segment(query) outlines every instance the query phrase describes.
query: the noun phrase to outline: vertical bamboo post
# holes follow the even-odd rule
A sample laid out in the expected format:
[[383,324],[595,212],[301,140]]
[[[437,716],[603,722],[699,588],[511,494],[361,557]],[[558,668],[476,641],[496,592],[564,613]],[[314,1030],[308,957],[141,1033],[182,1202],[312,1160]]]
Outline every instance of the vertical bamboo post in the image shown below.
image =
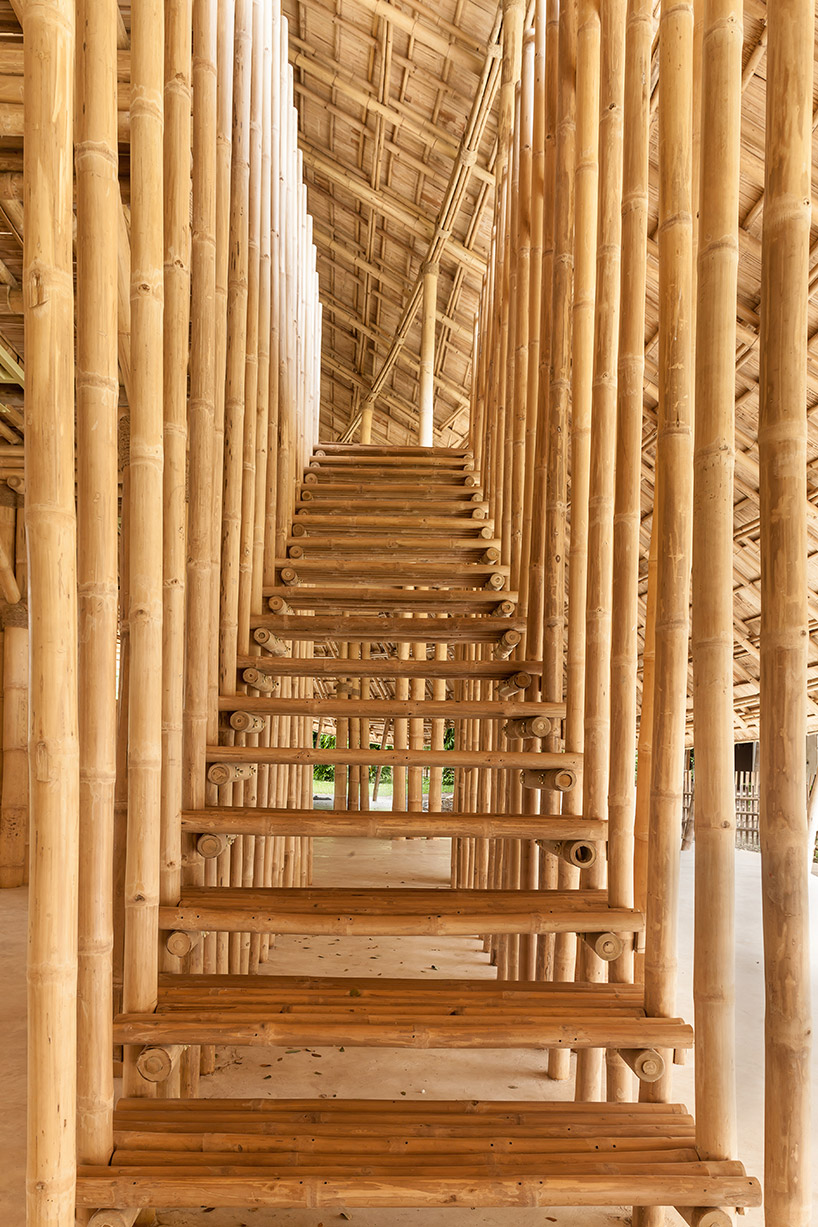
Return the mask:
[[735,811],[733,700],[733,490],[736,312],[742,87],[742,0],[705,0],[702,65],[702,140],[699,221],[696,358],[692,618],[694,688],[696,915],[694,970],[697,1147],[705,1160],[732,1158],[736,1142],[734,917]]
[[[626,31],[622,217],[621,301],[618,366],[615,493],[614,502],[611,673],[611,759],[608,807],[609,825],[608,846],[609,898],[612,906],[633,907],[634,894],[634,827],[637,696],[637,643],[641,489],[645,295],[647,246],[648,162],[650,119],[650,62],[652,35],[652,0],[629,0]],[[630,1100],[633,1096],[633,1077],[615,1053],[608,1053],[607,1095],[610,1100]],[[608,967],[611,982],[630,982],[633,977],[633,953],[627,950]]]
[[[660,29],[660,72],[663,82],[659,118],[660,182],[659,223],[659,422],[657,436],[655,499],[657,562],[653,744],[648,861],[645,976],[645,1003],[648,1016],[668,1016],[674,1013],[675,996],[678,878],[688,662],[688,618],[692,520],[692,149],[693,1],[663,2]],[[669,1095],[671,1062],[666,1060],[667,1074],[653,1084],[641,1083],[640,1098],[663,1101]]]
[[26,850],[29,826],[28,701],[28,664],[29,656],[28,611],[25,604],[8,605],[3,614],[2,673],[3,702],[2,709],[2,799],[0,813],[0,888],[22,886],[26,880]]
[[[114,789],[116,766],[116,663],[118,595],[118,336],[110,324],[117,311],[119,197],[116,110],[117,27],[115,6],[80,0],[77,6],[77,139],[75,157],[77,187],[77,363],[76,376],[79,648],[80,834],[78,964],[79,1028],[77,1062],[77,1156],[80,1163],[108,1163],[113,1146],[112,1002]],[[8,704],[9,671],[6,666],[4,684]]]
[[[211,539],[211,621],[208,696],[208,714],[207,737],[211,745],[218,741],[218,701],[221,677],[220,639],[215,630],[220,624],[222,517],[225,452],[224,445],[227,326],[227,304],[230,258],[232,129],[234,77],[235,0],[217,0],[217,93],[215,307],[215,383]],[[223,934],[217,940],[224,948],[228,936]]]
[[259,372],[258,368],[261,237],[263,77],[264,43],[261,0],[252,0],[251,92],[248,151],[249,155],[247,233],[247,274],[244,373],[244,402],[238,569],[238,593],[237,614],[239,651],[249,652],[250,640],[249,625],[252,601],[256,490],[256,464]]
[[418,443],[424,447],[432,447],[434,442],[434,381],[436,314],[439,271],[439,265],[426,262],[422,269],[422,307],[418,410],[419,414],[418,429]]
[[201,809],[205,802],[205,753],[208,718],[208,652],[192,649],[215,638],[216,624],[211,618],[212,487],[216,385],[216,216],[217,167],[216,146],[217,104],[217,0],[193,0],[193,199],[192,206],[190,395],[188,411],[189,449],[189,495],[186,594],[187,650],[185,654],[185,704],[183,724],[183,803],[189,809]]
[[[163,453],[162,388],[163,290],[163,131],[162,112],[164,33],[163,5],[157,0],[135,0],[132,7],[131,196],[131,330],[132,380],[130,450],[130,630],[131,672],[138,681],[129,691],[128,831],[125,894],[125,942],[123,1008],[128,1012],[151,1012],[155,1006],[157,985],[159,873],[161,832],[162,678],[156,663],[162,659],[162,541],[163,524],[162,457]],[[124,1076],[125,1094],[146,1095],[150,1090],[135,1068],[136,1051],[126,1049]]]
[[[28,1081],[27,1222],[30,1227],[68,1227],[73,1222],[76,1157],[76,1114],[78,795],[76,532],[74,493],[74,313],[72,275],[73,185],[74,5],[68,0],[27,5],[24,16],[24,185],[25,231],[23,275],[26,358],[26,524],[31,617],[29,758],[31,825],[31,906],[28,924]],[[60,584],[53,581],[59,566]]]
[[[160,879],[160,902],[171,906],[180,898],[182,839],[181,835],[183,682],[185,663],[185,600],[187,500],[187,407],[190,304],[191,90],[191,42],[192,0],[165,0],[164,121],[164,287],[163,348],[164,464],[162,672],[162,833]],[[162,957],[166,970],[173,970],[179,963],[165,952]],[[179,1076],[176,1067],[169,1080],[173,1084]]]
[[[584,741],[585,628],[591,406],[592,397],[595,270],[598,188],[599,62],[600,26],[598,0],[579,0],[577,30],[577,79],[574,257],[574,286],[570,377],[572,383],[571,462],[571,521],[568,593],[568,622],[565,741],[567,751],[582,752]],[[572,934],[558,934],[555,941],[554,980],[573,980],[576,955],[576,937]],[[566,1049],[553,1049],[549,1054],[549,1076],[561,1079],[568,1077],[570,1056]],[[578,871],[561,859],[558,870],[560,888],[575,888],[578,884]],[[563,811],[571,813],[583,812],[582,789],[576,788],[564,798]]]
[[[542,550],[543,625],[541,635],[543,657],[542,694],[547,701],[562,701],[564,684],[565,614],[565,570],[567,506],[567,470],[568,420],[571,389],[571,350],[573,303],[576,123],[577,0],[560,5],[556,43],[556,82],[553,183],[554,187],[553,264],[550,311],[544,302],[543,326],[550,313],[550,367],[542,373],[548,384],[544,447],[545,454],[544,493],[545,505],[543,546],[531,548],[535,566],[539,564]],[[552,972],[556,940],[554,935],[543,935],[538,939],[537,976],[544,979],[547,971]],[[544,852],[541,867],[541,886],[556,887],[558,878],[557,859]],[[556,1051],[550,1056],[560,1077],[567,1077],[566,1063],[571,1057],[560,1057]],[[554,799],[544,796],[540,802],[545,809],[554,805]],[[538,584],[532,577],[530,590],[536,596]],[[554,41],[553,22],[549,20],[550,44]],[[541,348],[544,361],[547,344],[544,339]],[[546,748],[556,748],[556,736],[551,746],[546,740]]]
[[558,19],[556,0],[537,0],[535,7],[535,98],[532,141],[532,232],[527,388],[527,422],[532,423],[533,437],[526,445],[530,454],[524,528],[524,553],[528,558],[528,566],[522,578],[526,624],[526,657],[541,660],[543,652],[543,627],[546,470],[548,439],[549,387],[552,336],[552,295],[554,268],[554,240]]
[[[587,570],[585,706],[584,722],[583,813],[607,820],[611,729],[610,704],[611,622],[616,438],[617,365],[620,293],[625,21],[627,0],[608,0],[601,8],[598,221],[597,240]],[[601,1097],[602,1049],[583,1049],[577,1056],[577,1099],[592,1100]],[[607,966],[583,943],[579,951],[580,978],[589,982],[607,979]],[[588,885],[601,889],[605,883],[605,858],[599,855],[593,867],[583,875]]]
[[273,23],[271,57],[271,144],[270,187],[271,194],[270,247],[270,304],[268,410],[268,460],[265,499],[265,530],[263,583],[271,587],[275,579],[278,474],[279,468],[279,390],[282,310],[281,287],[281,172],[283,153],[282,115],[282,81],[286,79],[280,71],[282,56],[282,20],[278,5],[272,6]]
[[[532,222],[532,166],[533,150],[535,46],[533,28],[525,30],[521,68],[519,117],[516,156],[518,166],[516,255],[514,335],[509,339],[514,348],[513,381],[510,400],[512,421],[511,462],[512,500],[511,517],[511,588],[520,591],[527,583],[528,557],[525,550],[530,547],[530,532],[526,535],[524,530],[526,480],[532,467],[533,455],[527,446],[532,425],[528,419],[528,350],[529,344]],[[525,599],[521,603],[521,613],[525,613]]]
[[760,411],[759,433],[762,613],[761,636],[761,831],[766,1003],[765,1040],[765,1216],[768,1227],[806,1227],[810,1220],[810,1118],[808,1079],[811,1039],[809,980],[809,914],[805,760],[807,615],[806,542],[806,358],[812,140],[814,2],[810,0],[781,0],[768,11],[765,195],[762,256]]
[[253,33],[251,0],[235,0],[232,153],[230,192],[230,249],[227,294],[227,329],[224,437],[224,473],[221,538],[222,545],[219,630],[219,686],[221,694],[234,694],[236,690],[236,659],[238,643],[238,629],[245,402],[245,370],[247,338],[249,193],[251,133],[250,129]]

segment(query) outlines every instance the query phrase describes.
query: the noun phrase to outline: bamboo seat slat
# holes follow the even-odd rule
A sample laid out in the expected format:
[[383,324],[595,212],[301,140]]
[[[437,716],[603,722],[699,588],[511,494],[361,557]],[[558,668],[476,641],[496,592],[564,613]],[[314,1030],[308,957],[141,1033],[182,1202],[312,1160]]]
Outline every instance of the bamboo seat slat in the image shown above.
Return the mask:
[[300,835],[388,839],[408,835],[431,837],[477,837],[536,838],[544,834],[550,839],[576,839],[605,840],[608,827],[604,820],[562,814],[508,815],[453,813],[448,811],[415,813],[386,811],[292,810],[277,810],[258,807],[213,807],[208,809],[182,812],[183,831],[292,836]]
[[636,933],[643,928],[643,916],[630,909],[608,909],[605,891],[510,891],[457,889],[345,889],[212,887],[203,889],[184,888],[179,905],[160,907],[160,927],[167,930],[233,932],[237,931],[312,934],[381,936],[386,935],[472,935],[489,931],[505,933],[584,932]]
[[373,656],[364,661],[327,657],[317,657],[307,660],[298,658],[253,656],[239,654],[236,661],[239,669],[253,667],[274,676],[359,677],[363,676],[373,678],[413,677],[432,678],[439,677],[452,678],[477,677],[482,679],[499,680],[513,677],[518,671],[537,676],[542,673],[542,661],[510,662],[506,660],[473,661],[453,660],[404,661],[394,657],[384,658]]
[[145,1015],[120,1014],[115,1023],[115,1041],[123,1043],[194,1043],[349,1045],[420,1048],[590,1047],[627,1048],[659,1047],[680,1048],[692,1046],[692,1029],[681,1020],[646,1018],[638,988],[619,993],[617,986],[586,985],[592,991],[576,992],[568,985],[538,984],[534,991],[514,983],[441,981],[432,985],[410,980],[382,982],[328,978],[262,977],[247,987],[240,976],[163,976],[156,1012]]
[[424,506],[430,503],[443,501],[463,505],[483,501],[481,487],[448,485],[442,490],[431,484],[420,487],[410,483],[392,481],[387,484],[374,487],[367,483],[324,482],[320,485],[302,483],[298,488],[297,494],[303,498],[304,492],[309,492],[311,504],[318,502],[324,504],[338,500],[346,503],[347,498],[352,497],[369,506],[400,501],[407,502],[412,510],[418,505]]
[[80,1167],[77,1205],[107,1208],[154,1204],[183,1208],[196,1206],[275,1207],[465,1205],[469,1206],[578,1205],[758,1205],[761,1190],[737,1162],[703,1162],[696,1151],[692,1119],[680,1105],[650,1104],[379,1101],[121,1100],[115,1116],[115,1150],[109,1167]]
[[285,640],[306,641],[312,642],[327,639],[347,641],[351,640],[417,642],[442,640],[447,641],[491,642],[497,640],[507,631],[523,631],[526,623],[522,619],[453,617],[444,619],[423,619],[419,621],[392,617],[353,616],[345,618],[320,615],[314,616],[257,614],[250,617],[250,629],[265,628]]
[[581,770],[582,755],[547,751],[465,751],[444,749],[408,750],[321,748],[249,746],[217,746],[207,746],[206,758],[209,763],[272,763],[380,765],[419,767],[435,766],[546,770],[553,768],[569,770]]
[[219,697],[219,711],[243,710],[273,715],[312,714],[353,718],[361,716],[387,717],[391,716],[454,719],[502,719],[531,716],[546,716],[561,719],[565,713],[565,705],[561,703],[508,701],[484,702],[461,700],[411,700],[382,699],[364,700],[337,698],[318,699],[296,698],[280,698],[273,696],[232,695]]
[[443,562],[438,558],[407,558],[402,555],[398,558],[374,556],[354,559],[342,567],[331,565],[332,560],[319,558],[278,559],[275,564],[278,572],[283,568],[295,570],[298,576],[306,579],[317,576],[323,581],[338,576],[347,583],[365,581],[370,578],[398,583],[426,585],[437,583],[465,585],[471,583],[481,588],[495,573],[507,578],[510,574],[509,564],[497,563],[487,564],[462,560]]
[[328,583],[320,585],[300,585],[295,589],[281,585],[265,589],[264,598],[277,597],[298,608],[340,612],[362,612],[368,610],[389,613],[409,611],[437,613],[441,609],[453,614],[491,612],[501,602],[517,603],[518,593],[503,589],[501,593],[482,589],[405,589],[390,587],[349,586]]

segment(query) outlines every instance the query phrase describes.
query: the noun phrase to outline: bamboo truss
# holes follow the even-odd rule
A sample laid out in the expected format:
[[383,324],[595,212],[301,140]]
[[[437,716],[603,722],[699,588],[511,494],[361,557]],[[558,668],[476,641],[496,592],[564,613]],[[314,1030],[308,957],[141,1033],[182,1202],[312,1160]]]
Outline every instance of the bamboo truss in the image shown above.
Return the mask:
[[[817,395],[811,203],[813,5],[805,0],[662,0],[423,1],[133,0],[132,5],[44,0],[24,7],[24,50],[0,32],[0,371],[0,621],[2,625],[0,885],[31,883],[28,1221],[34,1227],[129,1226],[150,1207],[616,1206],[628,1201],[637,1227],[658,1227],[672,1211],[694,1227],[721,1227],[762,1195],[735,1155],[733,739],[761,732],[766,1018],[766,1218],[774,1226],[808,1223],[807,731],[818,728],[818,557],[809,482],[818,447],[809,414]],[[363,1099],[281,1099],[266,1082],[250,1100],[210,1097],[219,1046],[280,1044],[453,1050],[526,1048],[565,1089],[540,1101],[391,1102],[362,1086]],[[270,975],[277,942],[309,936],[478,939],[492,968],[476,980]],[[314,839],[422,840],[451,840],[451,877],[441,890],[331,883]],[[674,1015],[684,764],[694,776],[696,1112],[672,1102],[671,1067],[694,1042],[694,1027]]]

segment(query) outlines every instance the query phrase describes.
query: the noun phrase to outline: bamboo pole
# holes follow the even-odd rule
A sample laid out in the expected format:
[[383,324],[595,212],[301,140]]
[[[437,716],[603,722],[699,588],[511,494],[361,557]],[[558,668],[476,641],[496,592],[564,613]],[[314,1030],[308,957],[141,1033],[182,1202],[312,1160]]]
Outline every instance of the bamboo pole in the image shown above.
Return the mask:
[[[163,426],[163,604],[162,627],[162,824],[160,878],[160,899],[163,904],[178,898],[181,880],[181,840],[183,681],[185,664],[185,635],[187,410],[189,326],[190,319],[191,59],[192,0],[165,0],[163,204],[164,208]],[[174,963],[167,963],[167,970],[174,970]]]
[[[574,288],[571,355],[572,407],[571,436],[571,520],[568,593],[568,627],[565,744],[568,750],[581,753],[584,742],[585,626],[591,406],[592,398],[595,267],[598,190],[599,58],[600,23],[597,0],[580,0],[577,30],[577,104],[574,252]],[[554,980],[573,979],[576,957],[576,939],[572,933],[555,938]],[[549,1055],[549,1076],[565,1079],[569,1072],[569,1053],[554,1048]],[[575,888],[578,884],[578,871],[561,860],[557,869],[560,888]],[[582,813],[582,788],[575,788],[563,800],[564,813]]]
[[[24,161],[25,235],[23,272],[26,354],[26,450],[25,463],[29,598],[31,607],[29,757],[31,825],[31,906],[28,924],[28,1099],[26,1207],[28,1227],[68,1227],[73,1222],[76,1169],[76,1045],[77,1025],[78,787],[76,529],[74,497],[74,313],[72,275],[73,184],[74,4],[66,0],[27,5],[24,18],[25,122]],[[60,585],[54,585],[55,565],[60,565]]]
[[263,76],[264,41],[261,0],[252,0],[252,17],[251,90],[248,151],[249,155],[248,192],[247,277],[244,370],[244,408],[238,568],[238,597],[237,610],[239,650],[243,653],[249,650],[249,623],[252,603],[256,489],[256,465],[259,373],[258,364],[261,239]]
[[[418,401],[418,443],[424,447],[432,447],[434,440],[434,383],[436,315],[439,272],[439,265],[427,262],[422,268],[422,306],[420,363]],[[370,440],[371,438],[371,415],[370,417]]]
[[537,0],[535,7],[535,101],[533,129],[532,186],[532,232],[527,393],[527,420],[533,424],[533,439],[526,445],[530,456],[526,480],[531,487],[526,499],[524,530],[529,535],[523,549],[530,560],[523,579],[526,616],[526,652],[541,658],[543,654],[543,628],[546,473],[548,446],[549,390],[552,339],[556,170],[556,125],[558,61],[558,8],[556,0]]
[[216,226],[215,281],[215,382],[211,538],[211,598],[208,675],[208,738],[211,742],[217,733],[217,707],[221,678],[220,640],[214,629],[220,625],[222,516],[223,508],[224,444],[227,326],[227,305],[230,253],[232,129],[234,77],[235,0],[217,0]]
[[[540,410],[545,413],[543,449],[545,454],[543,478],[545,510],[542,545],[531,546],[535,566],[542,564],[542,647],[543,657],[542,696],[547,700],[562,700],[564,683],[565,613],[565,556],[566,552],[568,415],[571,391],[571,345],[573,302],[576,127],[576,87],[577,13],[576,0],[560,6],[556,36],[556,53],[550,47],[555,38],[553,22],[549,20],[549,63],[556,54],[556,83],[553,186],[554,196],[553,242],[550,317],[550,367],[542,372],[544,389],[547,382],[547,405]],[[549,934],[538,938],[537,975],[541,979],[554,972],[555,939]],[[558,875],[558,863],[545,852],[541,859],[541,886],[556,886]],[[565,1060],[554,1054],[560,1076],[565,1077]],[[539,584],[534,576],[531,580],[532,599],[536,603]],[[543,361],[549,344],[543,339],[541,347]],[[544,303],[543,326],[550,312]],[[556,736],[546,747],[556,749]],[[549,803],[544,796],[540,804],[546,809]],[[545,265],[548,250],[544,245],[543,260]]]
[[188,649],[185,654],[185,703],[183,727],[183,798],[185,807],[201,808],[205,802],[205,750],[208,728],[208,680],[209,652],[193,648],[208,643],[216,636],[216,623],[211,619],[212,489],[216,387],[216,360],[217,78],[217,0],[193,0],[193,201],[191,255],[191,321],[189,429],[189,490],[186,607]]
[[[648,1016],[672,1015],[675,999],[678,878],[688,662],[688,620],[692,517],[692,154],[693,2],[663,3],[660,26],[660,72],[663,82],[659,121],[660,144],[659,285],[660,402],[656,452],[655,506],[657,543],[654,716],[648,864],[645,973],[645,1005]],[[641,1085],[640,1097],[656,1102],[669,1098],[672,1066],[668,1060],[666,1075],[654,1083]]]
[[765,1052],[765,1220],[770,1227],[806,1227],[810,1220],[810,1112],[807,1076],[811,1047],[808,874],[805,760],[807,615],[805,446],[806,442],[805,379],[811,184],[814,5],[811,0],[783,0],[768,10],[765,194],[762,247],[760,415],[759,430],[762,613],[761,640],[760,819],[766,991]]
[[[611,737],[610,689],[617,382],[621,252],[624,74],[626,0],[608,0],[601,8],[598,214],[594,335],[589,507],[588,512],[583,812],[589,816],[607,819]],[[594,1100],[601,1097],[603,1051],[591,1048],[577,1055],[577,1099]],[[593,982],[607,979],[607,969],[584,945],[579,952],[579,979]],[[605,885],[605,861],[599,857],[584,875],[584,883],[597,889]]]
[[[128,830],[125,893],[125,941],[123,1007],[128,1012],[151,1012],[155,1005],[157,986],[159,870],[161,829],[162,679],[158,663],[162,658],[162,424],[162,372],[163,300],[162,294],[163,230],[162,116],[164,15],[160,0],[135,0],[132,7],[131,201],[131,336],[132,380],[130,446],[130,645],[132,674],[139,682],[129,690]],[[126,1094],[145,1095],[147,1088],[135,1069],[137,1051],[125,1050],[124,1081]]]
[[[618,364],[615,491],[614,501],[611,672],[611,751],[608,852],[609,898],[620,906],[634,906],[634,829],[638,650],[637,646],[641,489],[648,171],[650,120],[650,62],[652,35],[652,0],[629,0],[626,27],[622,214],[621,305]],[[633,1081],[622,1069],[616,1056],[608,1056],[607,1098],[619,1101],[633,1098]],[[633,951],[627,950],[609,966],[609,981],[623,983],[633,980]]]
[[227,294],[227,346],[226,350],[224,475],[221,531],[222,553],[220,585],[219,648],[219,693],[234,693],[236,688],[236,658],[239,629],[239,606],[245,401],[245,375],[248,317],[248,262],[251,97],[253,36],[251,0],[235,0],[232,154],[230,193],[230,255]]
[[736,313],[742,86],[742,0],[706,0],[704,12],[702,71],[702,155],[699,227],[696,359],[692,617],[694,688],[696,915],[694,971],[694,1001],[697,1042],[696,1081],[697,1148],[707,1160],[727,1159],[736,1152],[734,909],[735,839],[735,796],[733,730],[733,497]]
[[[77,1056],[77,1156],[80,1163],[108,1163],[113,1147],[112,1001],[114,789],[116,770],[116,668],[118,597],[118,337],[108,324],[117,311],[119,197],[116,114],[117,33],[115,6],[81,2],[77,4],[77,139],[75,157],[77,188],[77,364],[76,375],[79,653],[80,843],[78,939],[78,993],[81,1025]],[[6,704],[10,679],[6,661],[4,680]]]
[[28,659],[29,655],[28,612],[24,605],[7,607],[3,619],[2,670],[3,703],[2,708],[2,802],[0,806],[0,888],[21,887],[27,878],[26,853],[29,825],[28,742]]

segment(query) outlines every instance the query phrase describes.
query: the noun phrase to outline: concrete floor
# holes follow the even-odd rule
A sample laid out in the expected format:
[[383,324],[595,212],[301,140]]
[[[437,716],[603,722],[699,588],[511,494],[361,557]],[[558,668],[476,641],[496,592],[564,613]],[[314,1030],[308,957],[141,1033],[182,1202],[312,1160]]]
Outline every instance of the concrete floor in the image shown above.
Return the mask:
[[[538,1053],[501,1050],[477,1052],[245,1048],[220,1050],[217,1071],[202,1084],[205,1096],[274,1094],[281,1097],[356,1096],[368,1092],[381,1097],[569,1098],[570,1084],[549,1083],[543,1076],[543,1059]],[[266,967],[270,974],[399,975],[424,978],[460,976],[492,978],[494,973],[476,939],[387,939],[306,937],[281,939]],[[24,1227],[24,1025],[25,891],[0,891],[0,924],[6,939],[0,952],[0,1025],[4,1039],[0,1069],[5,1090],[4,1110],[0,1116],[0,1227]],[[762,1176],[763,1066],[763,982],[761,964],[760,857],[752,852],[737,852],[738,1089],[739,1155],[750,1173]],[[463,1210],[327,1211],[159,1211],[162,1227],[326,1227],[349,1220],[359,1227],[515,1227],[613,1227],[631,1222],[627,1212],[552,1209],[476,1211]],[[315,884],[445,886],[448,880],[448,840],[396,842],[327,839],[315,842]],[[692,1021],[692,927],[693,855],[682,857],[680,924],[679,1013]],[[675,1099],[693,1106],[693,1061],[677,1070]],[[748,1227],[761,1227],[762,1211],[749,1211],[741,1221]],[[813,948],[813,987],[818,998],[818,937]],[[813,878],[813,914],[818,914],[818,878]],[[812,1078],[818,1104],[818,1052]],[[818,1224],[818,1166],[816,1162],[815,1220]],[[813,1151],[818,1159],[818,1111]]]

